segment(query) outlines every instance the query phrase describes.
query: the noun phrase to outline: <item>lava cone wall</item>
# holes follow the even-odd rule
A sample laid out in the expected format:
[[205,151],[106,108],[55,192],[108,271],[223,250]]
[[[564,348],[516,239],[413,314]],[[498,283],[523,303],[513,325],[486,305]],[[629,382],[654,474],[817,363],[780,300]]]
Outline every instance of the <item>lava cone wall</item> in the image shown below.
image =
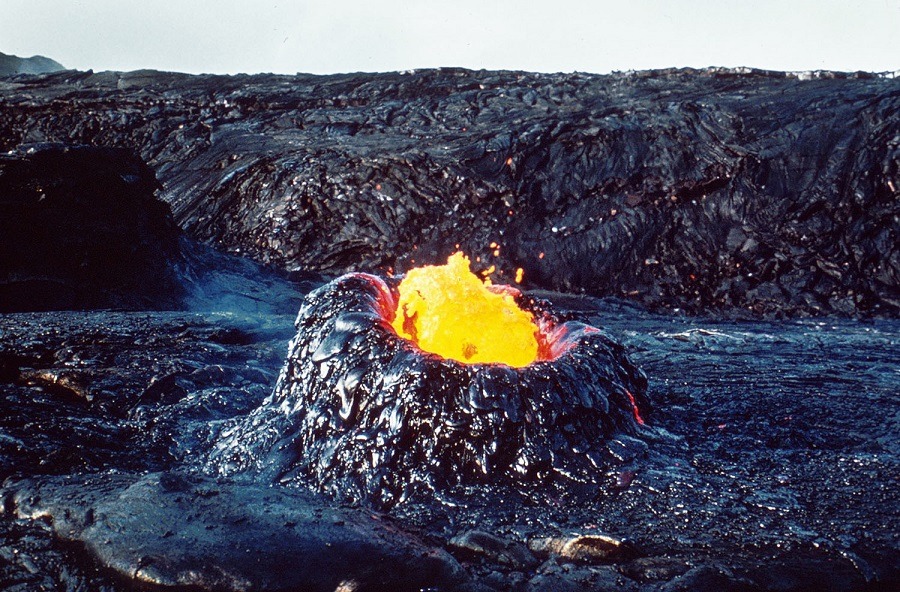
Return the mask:
[[552,358],[517,369],[500,364],[468,365],[423,352],[397,335],[391,327],[396,298],[383,280],[368,274],[348,274],[308,294],[296,322],[297,332],[289,347],[288,358],[273,393],[256,412],[222,432],[211,459],[221,473],[262,472],[275,481],[309,483],[339,499],[390,506],[416,494],[444,490],[455,485],[494,482],[527,485],[535,482],[598,483],[610,460],[604,443],[615,432],[639,433],[640,409],[647,410],[646,377],[628,360],[622,347],[600,330],[575,322],[559,323],[540,301],[525,299],[521,302],[539,316]]

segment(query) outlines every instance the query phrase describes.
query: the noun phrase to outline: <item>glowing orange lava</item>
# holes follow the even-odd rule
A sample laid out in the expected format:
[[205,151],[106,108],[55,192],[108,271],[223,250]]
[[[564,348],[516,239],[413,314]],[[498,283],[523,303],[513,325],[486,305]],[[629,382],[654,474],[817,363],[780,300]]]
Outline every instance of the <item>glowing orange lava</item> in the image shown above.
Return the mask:
[[535,361],[538,353],[537,330],[532,314],[519,308],[511,295],[500,290],[492,290],[470,271],[470,260],[460,252],[450,256],[446,265],[421,267],[409,271],[399,287],[399,299],[393,327],[400,336],[415,342],[422,350],[465,363],[500,363],[515,367],[523,367]]

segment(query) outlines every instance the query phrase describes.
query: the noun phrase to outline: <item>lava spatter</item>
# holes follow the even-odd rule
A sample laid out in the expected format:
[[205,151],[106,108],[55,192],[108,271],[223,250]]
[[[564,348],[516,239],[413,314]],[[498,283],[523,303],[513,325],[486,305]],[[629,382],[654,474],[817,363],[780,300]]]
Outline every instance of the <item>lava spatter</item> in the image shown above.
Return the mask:
[[424,351],[398,334],[391,325],[397,313],[397,294],[382,278],[362,273],[347,274],[307,295],[296,321],[297,334],[290,343],[288,356],[272,395],[253,413],[221,432],[211,457],[215,469],[225,474],[247,471],[264,474],[274,482],[306,483],[339,499],[389,507],[414,494],[441,491],[461,484],[498,483],[527,486],[537,482],[598,483],[610,458],[605,443],[616,432],[639,433],[636,406],[646,409],[646,377],[627,359],[623,347],[599,329],[576,322],[559,323],[545,302],[517,295],[517,304],[534,317],[537,328],[538,360],[519,368],[504,364],[466,364]]

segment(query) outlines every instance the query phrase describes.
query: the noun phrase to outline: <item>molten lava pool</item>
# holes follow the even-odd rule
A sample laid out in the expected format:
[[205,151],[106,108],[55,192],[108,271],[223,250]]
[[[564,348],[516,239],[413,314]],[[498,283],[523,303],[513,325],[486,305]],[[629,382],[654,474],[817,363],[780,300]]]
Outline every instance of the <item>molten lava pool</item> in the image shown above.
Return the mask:
[[287,359],[271,396],[261,407],[222,434],[211,458],[221,473],[260,471],[276,482],[310,485],[337,498],[389,507],[414,497],[446,496],[453,488],[503,482],[514,488],[579,486],[588,490],[600,486],[612,456],[606,444],[619,433],[639,436],[644,428],[641,414],[648,406],[646,377],[628,358],[623,347],[598,327],[557,318],[550,304],[509,287],[488,285],[470,272],[467,258],[455,253],[446,264],[411,270],[402,281],[361,273],[347,274],[308,294],[298,316]]
[[479,278],[471,271],[469,258],[460,252],[449,256],[446,266],[426,266],[410,270],[398,287],[399,297],[392,325],[399,335],[417,344],[422,350],[465,363],[500,363],[515,367],[523,367],[538,360],[538,330],[533,314],[520,308],[506,287],[497,288]]

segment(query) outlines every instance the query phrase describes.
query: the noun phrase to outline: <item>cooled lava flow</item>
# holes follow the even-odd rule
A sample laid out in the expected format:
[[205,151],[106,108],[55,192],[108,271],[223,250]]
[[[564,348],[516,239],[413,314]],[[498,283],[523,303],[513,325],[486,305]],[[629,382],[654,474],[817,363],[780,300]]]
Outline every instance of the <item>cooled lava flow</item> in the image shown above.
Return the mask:
[[[472,289],[467,260],[453,255],[447,265],[424,268],[469,284],[469,288],[442,284],[425,289],[418,269],[407,274],[413,291],[392,289],[384,279],[364,273],[347,274],[307,295],[296,321],[297,332],[272,395],[254,413],[222,431],[210,460],[221,473],[262,472],[273,481],[307,483],[338,498],[389,507],[415,494],[446,490],[457,485],[502,482],[516,486],[550,482],[599,484],[612,459],[604,443],[615,433],[639,433],[642,422],[639,409],[647,407],[645,375],[627,359],[623,347],[598,328],[576,322],[560,322],[546,302],[527,297],[511,287],[490,286],[486,304],[452,303]],[[443,331],[428,328],[430,314],[449,314],[452,327],[466,327],[472,334],[443,341],[449,353],[430,353],[425,333]],[[506,353],[514,358],[481,358],[492,346],[514,343],[512,326],[525,327],[523,342],[534,341],[534,350],[514,344]],[[441,295],[440,306],[424,302],[436,293]],[[499,326],[491,329],[492,320],[485,310],[499,317]]]

